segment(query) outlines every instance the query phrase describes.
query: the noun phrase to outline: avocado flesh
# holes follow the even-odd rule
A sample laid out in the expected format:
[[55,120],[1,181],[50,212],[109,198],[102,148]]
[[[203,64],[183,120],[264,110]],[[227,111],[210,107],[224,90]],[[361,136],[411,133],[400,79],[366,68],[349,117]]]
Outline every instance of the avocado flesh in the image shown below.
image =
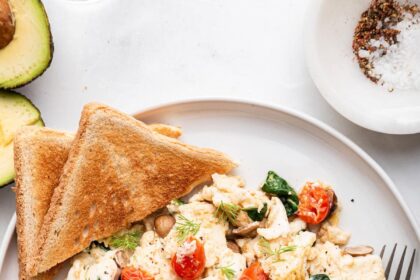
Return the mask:
[[15,175],[14,169],[13,160],[4,160],[7,159],[13,159],[13,146],[14,145],[10,144],[9,145],[5,147],[1,146],[0,149],[0,187],[2,187],[12,182],[13,182]]
[[26,98],[23,96],[13,92],[0,91],[0,108],[3,108],[0,112],[0,187],[8,184],[13,181],[15,176],[14,167],[13,138],[17,130],[21,127],[26,125],[45,126],[41,118],[39,110]]
[[8,0],[15,20],[15,31],[13,39],[9,44],[0,50],[0,88],[6,89],[21,86],[31,81],[43,73],[50,63],[52,58],[52,39],[50,31],[49,22],[42,3],[38,0]]
[[6,145],[13,141],[13,137],[16,132],[21,126],[33,124],[40,119],[40,113],[36,107],[26,98],[20,94],[0,91],[0,125],[2,133],[1,134],[0,144]]

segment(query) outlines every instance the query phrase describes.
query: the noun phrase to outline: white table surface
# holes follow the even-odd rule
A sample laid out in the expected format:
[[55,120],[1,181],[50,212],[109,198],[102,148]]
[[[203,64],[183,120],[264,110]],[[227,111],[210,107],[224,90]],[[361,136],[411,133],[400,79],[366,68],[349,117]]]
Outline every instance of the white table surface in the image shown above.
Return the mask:
[[[324,101],[308,75],[303,55],[304,35],[304,22],[306,7],[310,0],[265,0],[261,1],[251,0],[139,0],[135,1],[97,0],[88,2],[61,0],[44,1],[49,14],[54,36],[55,50],[53,63],[44,75],[31,84],[16,91],[26,94],[39,108],[47,125],[51,127],[70,130],[76,129],[82,105],[90,101],[100,101],[130,113],[168,102],[203,97],[225,97],[253,99],[282,105],[304,112],[321,120],[335,128],[358,144],[380,164],[393,180],[419,223],[420,221],[420,135],[394,136],[372,132],[357,126],[340,116]],[[15,209],[15,196],[10,188],[0,189],[0,236],[2,236]]]

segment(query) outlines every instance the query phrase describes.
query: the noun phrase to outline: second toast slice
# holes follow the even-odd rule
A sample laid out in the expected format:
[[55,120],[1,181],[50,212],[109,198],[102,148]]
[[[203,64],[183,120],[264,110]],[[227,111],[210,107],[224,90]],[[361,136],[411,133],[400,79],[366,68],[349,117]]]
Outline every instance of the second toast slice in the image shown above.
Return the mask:
[[167,204],[173,199],[178,198],[188,193],[196,186],[208,180],[213,173],[228,173],[236,164],[222,153],[213,150],[191,146],[152,131],[144,123],[104,105],[88,104],[83,110],[79,129],[70,151],[59,185],[56,189],[42,229],[40,254],[30,272],[35,275],[46,270],[78,253],[88,246],[92,241],[107,237],[141,219]]

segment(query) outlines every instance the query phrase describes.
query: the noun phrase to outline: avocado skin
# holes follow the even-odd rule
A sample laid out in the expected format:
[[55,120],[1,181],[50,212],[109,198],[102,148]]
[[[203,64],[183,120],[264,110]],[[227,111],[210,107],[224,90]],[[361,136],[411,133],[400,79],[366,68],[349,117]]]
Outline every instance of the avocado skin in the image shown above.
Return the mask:
[[[4,88],[5,89],[14,89],[25,86],[26,85],[30,83],[39,77],[44,74],[44,73],[50,66],[52,62],[54,51],[54,46],[52,33],[48,16],[44,6],[41,0],[37,0],[45,15],[47,23],[47,25],[49,33],[49,42],[50,42],[49,46],[50,50],[50,57],[48,63],[45,67],[40,73],[33,77],[29,80],[23,83],[13,86],[14,87]],[[37,107],[28,99],[31,104],[39,111]]]
[[12,86],[1,86],[0,84],[0,89],[6,90],[10,89],[14,89],[22,87],[30,83],[39,77],[44,74],[44,73],[50,66],[52,62],[54,51],[54,46],[52,33],[48,16],[44,6],[41,0],[36,0],[38,4],[42,9],[46,19],[49,36],[49,43],[50,41],[49,47],[50,51],[50,55],[48,63],[41,72],[38,73],[26,81],[17,84]]
[[29,98],[22,94],[15,91],[11,90],[0,89],[0,92],[3,93],[13,95],[17,95],[21,97],[27,101],[39,114],[40,115],[40,119],[45,126],[45,123],[42,118],[41,116],[41,112],[38,108]]
[[0,189],[5,188],[11,186],[9,187],[13,187],[14,181],[13,179],[11,182],[7,183],[4,185],[0,186]]
[[[0,92],[10,94],[18,95],[20,96],[29,102],[31,106],[37,110],[40,116],[39,121],[41,121],[43,127],[44,125],[45,127],[45,123],[43,119],[42,118],[40,110],[36,107],[30,99],[23,95],[17,92],[9,90],[4,90],[0,89]],[[14,183],[14,178],[0,185],[0,189],[10,186]]]

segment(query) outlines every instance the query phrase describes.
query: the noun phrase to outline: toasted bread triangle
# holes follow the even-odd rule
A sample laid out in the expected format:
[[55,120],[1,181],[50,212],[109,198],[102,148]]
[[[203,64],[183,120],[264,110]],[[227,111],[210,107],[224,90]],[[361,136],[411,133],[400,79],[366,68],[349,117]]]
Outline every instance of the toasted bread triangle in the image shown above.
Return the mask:
[[141,219],[169,203],[172,199],[180,197],[188,193],[196,186],[210,179],[211,173],[228,173],[236,165],[227,156],[214,150],[194,147],[154,132],[141,122],[104,105],[89,104],[84,107],[78,132],[73,143],[58,186],[55,191],[41,231],[40,240],[41,246],[37,260],[30,272],[34,275],[45,271],[78,253],[88,246],[92,241],[107,237]]
[[[68,156],[70,148],[74,138],[73,134],[42,127],[32,126],[28,126],[20,129],[14,138],[14,148],[16,176],[16,200],[18,249],[19,269],[19,278],[22,280],[48,280],[53,278],[60,267],[56,267],[46,272],[33,277],[28,276],[27,269],[38,253],[39,245],[36,238],[39,234],[44,218],[48,210],[53,192],[58,183]],[[172,126],[161,124],[155,124],[148,127],[163,135],[178,138],[182,133],[180,129]]]
[[47,212],[54,189],[58,184],[62,169],[67,159],[69,149],[74,137],[68,133],[56,131],[46,128],[32,126],[28,126],[21,129],[14,138],[14,147],[16,178],[16,193],[17,233],[19,268],[19,278],[22,280],[42,280],[52,279],[56,270],[51,270],[33,278],[28,276],[27,269],[28,266],[38,251],[39,246],[37,242],[36,237],[40,231],[44,218]]

